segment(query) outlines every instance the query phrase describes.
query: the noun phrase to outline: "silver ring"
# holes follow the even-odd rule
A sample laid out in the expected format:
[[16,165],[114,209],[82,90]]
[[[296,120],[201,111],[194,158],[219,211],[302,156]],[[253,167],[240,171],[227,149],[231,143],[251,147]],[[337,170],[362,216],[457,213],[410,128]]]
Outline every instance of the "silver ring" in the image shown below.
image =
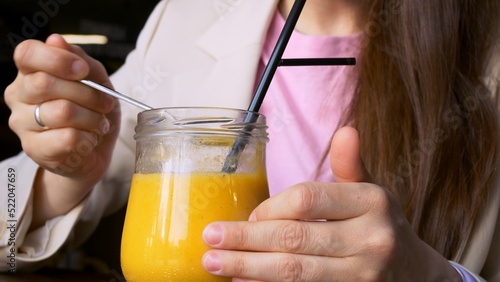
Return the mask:
[[41,104],[40,104],[36,106],[34,112],[34,117],[37,124],[43,129],[49,129],[43,122],[40,116],[40,110]]

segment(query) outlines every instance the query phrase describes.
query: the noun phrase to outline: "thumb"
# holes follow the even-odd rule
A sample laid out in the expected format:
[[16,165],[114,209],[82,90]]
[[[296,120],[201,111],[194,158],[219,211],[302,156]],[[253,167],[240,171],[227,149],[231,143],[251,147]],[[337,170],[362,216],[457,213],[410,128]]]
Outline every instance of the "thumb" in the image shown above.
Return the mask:
[[57,34],[51,34],[46,40],[46,44],[48,45],[62,49],[75,53],[72,46],[66,42],[66,41],[61,35]]
[[[68,79],[72,80],[81,79],[87,76],[90,71],[90,67],[87,61],[81,55],[77,53],[74,47],[67,43],[65,39],[61,35],[57,34],[52,34],[46,39],[45,44],[56,49],[58,49],[56,54],[58,54],[58,64],[59,68],[57,68],[58,72],[53,73],[63,79]],[[62,67],[69,69],[61,70]],[[65,50],[61,52],[59,50]]]
[[88,61],[92,58],[87,55],[83,49],[76,45],[72,45],[67,42],[64,37],[59,34],[52,34],[46,39],[45,43],[50,46],[59,48],[73,53],[81,57],[87,61]]
[[86,54],[84,50],[78,46],[67,43],[65,39],[61,35],[57,34],[52,34],[47,38],[45,43],[50,46],[60,48],[75,54],[79,56],[87,65],[83,67],[86,71],[82,72],[86,75],[80,78],[85,78],[104,84],[109,87],[111,87],[108,76],[107,72],[103,65],[98,61]]
[[366,182],[370,180],[370,177],[365,168],[360,155],[360,142],[358,133],[353,127],[343,127],[336,132],[331,142],[330,157],[330,165],[335,178],[336,182]]

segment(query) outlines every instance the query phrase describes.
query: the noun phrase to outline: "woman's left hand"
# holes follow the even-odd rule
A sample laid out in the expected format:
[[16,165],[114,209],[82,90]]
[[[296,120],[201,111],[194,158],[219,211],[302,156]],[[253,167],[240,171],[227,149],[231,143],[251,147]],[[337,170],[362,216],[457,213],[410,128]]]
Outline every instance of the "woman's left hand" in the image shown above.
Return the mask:
[[358,133],[352,128],[346,127],[339,130],[333,139],[330,155],[331,167],[336,179],[336,183],[304,183],[296,185],[265,201],[254,210],[248,222],[215,222],[206,227],[203,235],[205,242],[213,249],[204,254],[203,263],[206,270],[215,275],[237,277],[234,281],[461,281],[460,277],[447,260],[420,239],[412,229],[398,204],[386,190],[374,184],[368,183],[370,179],[360,159]]

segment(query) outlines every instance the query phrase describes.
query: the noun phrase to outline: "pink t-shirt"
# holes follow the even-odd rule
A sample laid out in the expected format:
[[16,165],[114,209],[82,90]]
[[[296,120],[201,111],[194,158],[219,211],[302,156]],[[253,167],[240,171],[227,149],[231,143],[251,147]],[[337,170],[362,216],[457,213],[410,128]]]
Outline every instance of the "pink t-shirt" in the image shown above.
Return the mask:
[[[270,141],[267,146],[267,164],[270,193],[274,195],[294,184],[306,181],[320,181],[325,182],[334,180],[330,169],[328,153],[332,136],[337,127],[343,111],[352,98],[353,88],[352,78],[355,72],[352,66],[303,66],[301,67],[279,67],[263,102],[260,112],[266,116]],[[310,36],[294,32],[282,58],[346,57],[356,57],[359,53],[361,35],[344,36],[340,37]],[[277,12],[270,26],[269,32],[264,45],[259,73],[262,73],[265,65],[269,59],[285,22],[281,14]]]

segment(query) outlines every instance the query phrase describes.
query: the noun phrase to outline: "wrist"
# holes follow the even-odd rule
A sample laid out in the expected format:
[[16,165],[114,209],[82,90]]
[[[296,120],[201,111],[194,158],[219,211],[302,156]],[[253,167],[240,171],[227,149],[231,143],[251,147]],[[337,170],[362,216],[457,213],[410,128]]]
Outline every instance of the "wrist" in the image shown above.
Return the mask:
[[55,174],[40,167],[35,178],[33,190],[33,217],[30,230],[36,229],[42,225],[48,220],[67,213],[81,202],[88,194],[91,191],[95,184],[89,183],[83,183],[70,178]]
[[449,261],[450,265],[454,268],[461,277],[462,281],[465,282],[479,282],[483,281],[482,279],[473,273],[471,272],[461,265],[455,262],[451,261]]
[[459,273],[449,262],[449,261],[433,248],[424,242],[422,240],[419,248],[420,252],[417,252],[415,257],[413,257],[417,260],[413,262],[417,264],[415,264],[413,270],[414,273],[421,273],[420,278],[414,281],[436,281],[462,282],[462,279]]

